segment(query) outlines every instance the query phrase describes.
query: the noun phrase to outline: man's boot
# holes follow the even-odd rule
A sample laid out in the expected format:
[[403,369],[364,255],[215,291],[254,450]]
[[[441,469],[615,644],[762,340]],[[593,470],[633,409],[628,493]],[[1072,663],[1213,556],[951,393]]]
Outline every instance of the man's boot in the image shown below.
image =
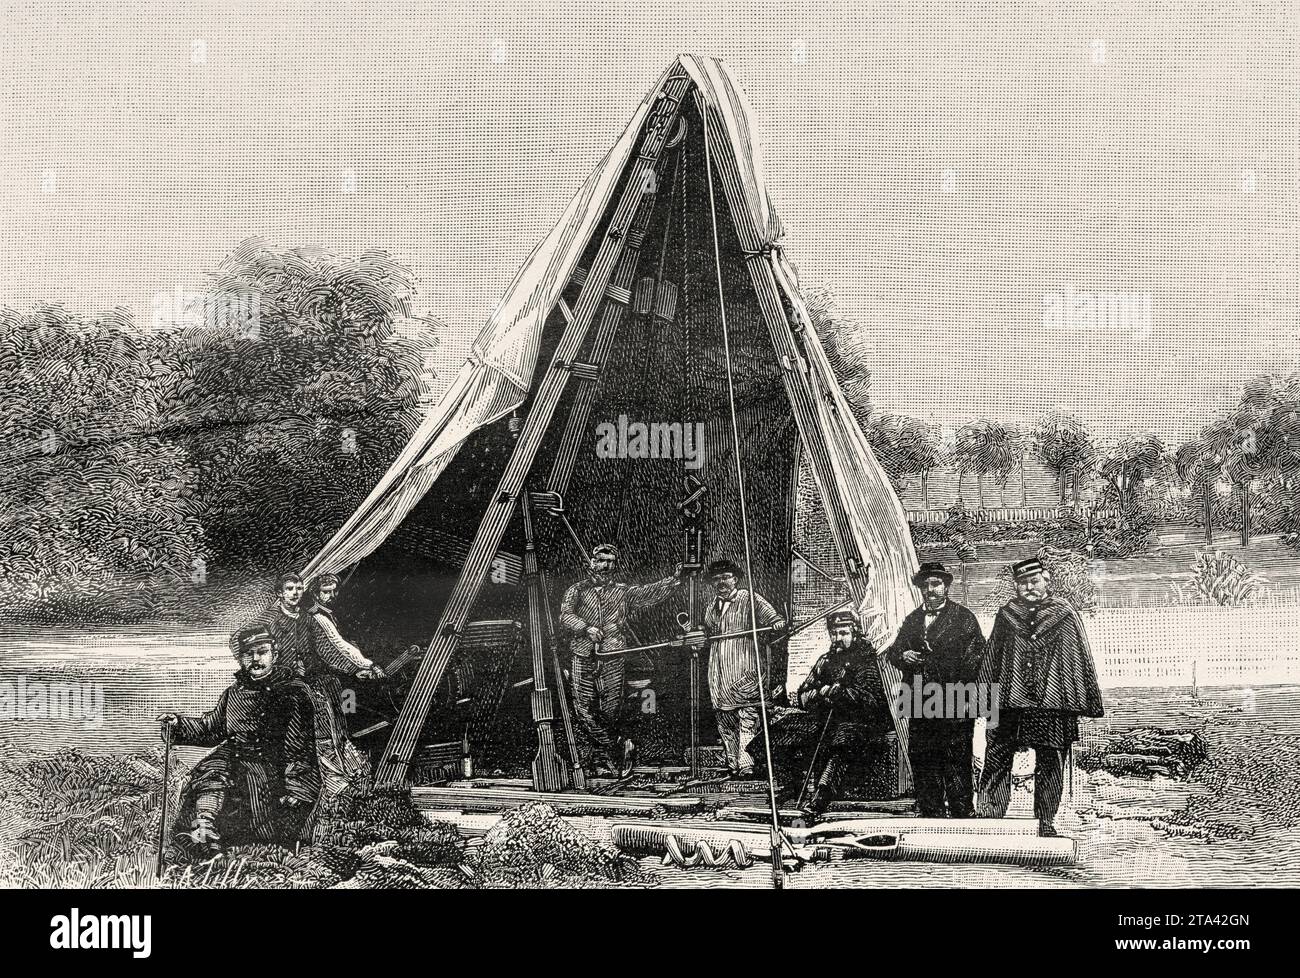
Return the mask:
[[832,799],[832,792],[824,786],[817,786],[813,792],[806,807],[813,820],[819,819],[829,806]]

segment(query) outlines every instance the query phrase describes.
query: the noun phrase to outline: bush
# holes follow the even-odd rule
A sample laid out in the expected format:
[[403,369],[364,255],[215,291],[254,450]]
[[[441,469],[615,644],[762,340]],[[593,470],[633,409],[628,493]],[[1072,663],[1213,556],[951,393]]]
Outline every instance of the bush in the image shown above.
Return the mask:
[[1220,550],[1214,551],[1198,551],[1195,562],[1187,579],[1189,590],[1204,602],[1225,607],[1236,607],[1249,605],[1260,586],[1267,582],[1253,574],[1245,564]]
[[0,598],[11,620],[92,622],[216,616],[215,602],[229,598],[250,580],[302,562],[320,546],[368,492],[400,450],[418,418],[423,347],[397,330],[409,317],[411,274],[380,252],[347,258],[291,250],[280,252],[250,240],[222,263],[209,294],[209,310],[226,310],[225,319],[142,330],[122,310],[87,319],[52,305],[25,314],[0,308],[0,424],[7,446],[0,472]]
[[119,620],[152,617],[186,599],[205,546],[201,507],[196,497],[199,473],[186,451],[158,435],[161,413],[176,357],[162,337],[137,330],[128,315],[116,311],[96,319],[81,318],[55,305],[23,314],[0,309],[0,422],[7,437],[6,465],[0,466],[0,494],[7,502],[0,520],[0,599],[11,618],[22,620]]

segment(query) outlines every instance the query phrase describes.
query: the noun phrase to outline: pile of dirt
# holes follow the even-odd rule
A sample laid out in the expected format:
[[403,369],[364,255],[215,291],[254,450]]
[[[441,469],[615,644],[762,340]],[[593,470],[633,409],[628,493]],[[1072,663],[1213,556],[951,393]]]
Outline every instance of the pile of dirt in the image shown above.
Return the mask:
[[274,845],[235,846],[224,851],[218,859],[171,870],[164,884],[179,888],[286,888],[290,889],[361,888],[458,888],[467,884],[467,874],[460,869],[465,846],[454,826],[427,821],[412,805],[409,792],[404,789],[365,789],[330,800],[322,809],[312,843],[294,851]]
[[155,750],[136,755],[104,756],[67,751],[36,756],[15,753],[0,760],[0,881],[9,886],[70,887],[159,886],[178,889],[473,888],[578,888],[651,885],[655,880],[608,843],[595,842],[566,823],[550,805],[534,803],[504,814],[484,839],[470,847],[453,825],[429,822],[414,806],[406,789],[359,789],[323,804],[312,843],[290,849],[273,845],[232,846],[209,860],[169,866],[160,880],[153,873],[160,809],[160,758]]
[[1213,745],[1213,757],[1195,773],[1194,780],[1205,786],[1206,791],[1189,800],[1186,811],[1176,815],[1170,822],[1203,827],[1218,838],[1240,838],[1254,835],[1258,832],[1293,828],[1300,824],[1300,737],[1275,734],[1248,722],[1221,722],[1210,725],[1206,732]]
[[581,833],[560,817],[551,805],[534,802],[508,812],[486,834],[481,845],[469,854],[466,861],[479,886],[514,888],[599,888],[634,885],[652,885],[654,879],[611,844],[594,840]]

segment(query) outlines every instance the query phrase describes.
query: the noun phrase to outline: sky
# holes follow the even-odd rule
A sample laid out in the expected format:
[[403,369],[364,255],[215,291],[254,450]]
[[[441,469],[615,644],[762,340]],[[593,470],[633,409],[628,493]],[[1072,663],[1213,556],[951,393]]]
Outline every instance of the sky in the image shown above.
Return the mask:
[[447,323],[439,371],[448,378],[522,262],[626,124],[638,101],[679,51],[715,55],[727,61],[754,106],[772,196],[803,285],[830,288],[872,363],[874,406],[951,423],[982,416],[1022,424],[1054,409],[1073,411],[1106,437],[1142,427],[1177,443],[1234,400],[1244,379],[1263,370],[1292,370],[1300,329],[1297,241],[1300,158],[1300,1],[1169,3],[749,3],[497,2],[482,10],[456,3],[1,3],[0,7],[0,303],[21,308],[49,300],[87,314],[122,305],[148,324],[161,297],[193,289],[242,238],[353,253],[382,248],[415,272],[418,312]]

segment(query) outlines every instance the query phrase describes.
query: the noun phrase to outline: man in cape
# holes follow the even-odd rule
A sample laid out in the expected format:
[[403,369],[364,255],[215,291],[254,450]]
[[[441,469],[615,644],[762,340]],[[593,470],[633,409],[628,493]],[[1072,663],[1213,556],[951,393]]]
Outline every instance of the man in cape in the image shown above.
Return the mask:
[[1062,795],[1064,755],[1078,737],[1078,717],[1102,717],[1104,708],[1082,620],[1069,603],[1050,594],[1051,575],[1038,559],[1027,559],[1011,567],[1017,596],[1000,609],[994,622],[979,682],[998,684],[1001,709],[996,725],[990,719],[980,786],[980,816],[1003,818],[1010,802],[1012,762],[1017,748],[1035,749],[1034,806],[1041,836],[1056,836],[1054,821]]

